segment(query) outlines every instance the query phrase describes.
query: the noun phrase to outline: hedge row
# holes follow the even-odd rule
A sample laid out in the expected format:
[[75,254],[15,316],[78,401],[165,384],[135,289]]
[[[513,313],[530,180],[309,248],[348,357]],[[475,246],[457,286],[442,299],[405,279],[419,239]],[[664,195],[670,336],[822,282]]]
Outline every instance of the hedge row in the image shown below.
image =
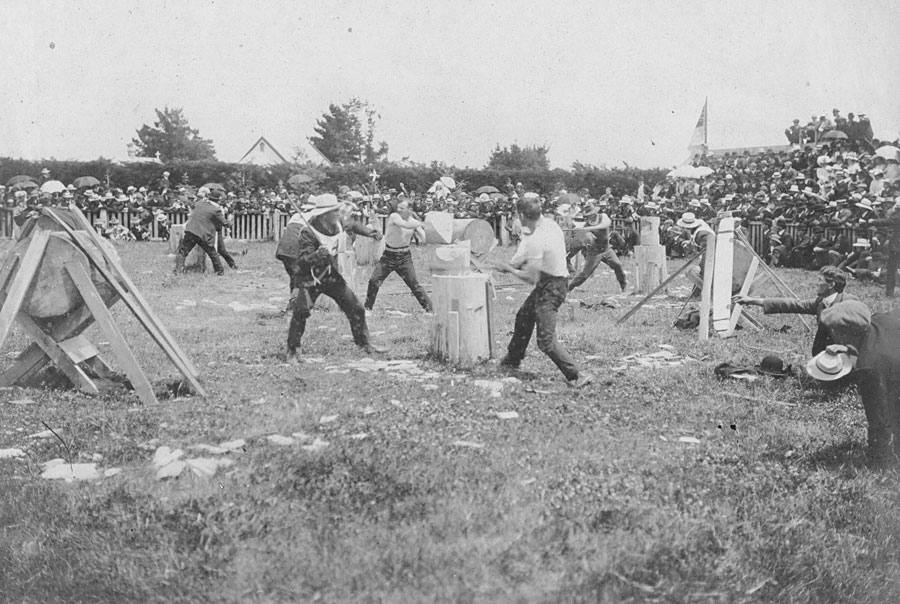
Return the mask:
[[142,186],[157,188],[163,171],[170,171],[170,181],[174,186],[180,183],[198,186],[208,182],[219,182],[231,189],[276,186],[294,173],[305,172],[315,177],[314,190],[335,190],[342,184],[361,191],[365,187],[372,193],[371,171],[376,170],[378,188],[382,191],[392,188],[424,192],[441,176],[450,175],[469,192],[485,184],[503,189],[507,183],[522,183],[526,189],[546,193],[561,187],[574,191],[584,187],[596,196],[602,194],[606,187],[611,187],[616,195],[635,194],[640,180],[644,180],[648,189],[664,178],[666,171],[661,169],[641,170],[632,168],[621,170],[579,166],[577,170],[507,170],[455,168],[440,164],[407,166],[391,163],[382,163],[368,166],[348,165],[324,168],[286,164],[268,167],[251,166],[214,161],[173,162],[165,165],[149,163],[117,164],[101,158],[93,161],[61,161],[55,160],[33,161],[0,157],[0,183],[4,183],[14,175],[25,174],[39,178],[42,168],[49,168],[52,178],[68,184],[80,176],[93,176],[115,187]]

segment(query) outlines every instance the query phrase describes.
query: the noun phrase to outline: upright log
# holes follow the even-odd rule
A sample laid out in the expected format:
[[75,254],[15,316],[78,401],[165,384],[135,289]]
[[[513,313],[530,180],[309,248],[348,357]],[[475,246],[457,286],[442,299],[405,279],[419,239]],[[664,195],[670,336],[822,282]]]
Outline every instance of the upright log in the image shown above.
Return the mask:
[[490,306],[488,297],[490,291],[488,275],[473,273],[466,275],[436,275],[432,278],[434,313],[431,349],[433,355],[450,363],[468,365],[489,359],[491,355],[491,343],[493,338],[489,313]]
[[666,279],[667,271],[665,248],[659,241],[659,217],[653,216],[643,216],[640,220],[641,231],[640,238],[641,245],[635,246],[635,294],[645,294],[655,289]]

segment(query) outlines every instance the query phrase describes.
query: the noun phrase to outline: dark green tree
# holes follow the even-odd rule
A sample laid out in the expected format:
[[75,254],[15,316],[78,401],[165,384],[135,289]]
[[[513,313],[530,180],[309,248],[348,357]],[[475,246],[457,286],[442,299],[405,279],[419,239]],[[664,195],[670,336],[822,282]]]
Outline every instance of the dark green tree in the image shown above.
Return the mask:
[[197,129],[191,128],[183,113],[183,109],[164,107],[163,111],[156,108],[157,121],[152,126],[145,124],[137,131],[137,137],[132,140],[138,155],[144,157],[157,157],[164,162],[176,160],[215,160],[215,152],[212,141],[201,137]]
[[369,103],[353,97],[343,105],[330,104],[328,112],[322,115],[314,129],[315,135],[308,140],[330,161],[336,164],[346,164],[375,163],[386,159],[389,147],[385,141],[375,144],[375,128],[379,115]]
[[521,147],[516,144],[501,148],[498,143],[488,161],[487,168],[501,170],[549,170],[549,161],[547,155],[549,151],[549,147],[533,145]]

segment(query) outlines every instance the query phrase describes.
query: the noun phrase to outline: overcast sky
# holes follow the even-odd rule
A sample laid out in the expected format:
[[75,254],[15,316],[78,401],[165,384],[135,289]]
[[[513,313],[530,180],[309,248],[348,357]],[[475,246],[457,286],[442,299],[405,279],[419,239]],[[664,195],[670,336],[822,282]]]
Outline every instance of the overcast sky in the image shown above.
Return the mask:
[[896,138],[900,125],[900,3],[896,0],[833,1],[811,0],[608,2],[597,1],[362,1],[332,2],[268,1],[71,1],[0,0],[0,75],[0,156],[90,159],[126,156],[126,145],[143,123],[153,123],[155,107],[181,106],[192,125],[213,140],[219,159],[236,162],[261,134],[285,154],[308,136],[328,104],[356,96],[367,100],[381,112],[377,137],[389,142],[391,159],[439,160],[459,166],[483,167],[496,143],[549,145],[551,165],[568,168],[574,160],[600,165],[671,166],[681,162],[705,97],[709,97],[711,147],[783,144],[783,130],[795,116],[806,122],[812,113],[829,113],[833,107],[870,116],[877,136]]

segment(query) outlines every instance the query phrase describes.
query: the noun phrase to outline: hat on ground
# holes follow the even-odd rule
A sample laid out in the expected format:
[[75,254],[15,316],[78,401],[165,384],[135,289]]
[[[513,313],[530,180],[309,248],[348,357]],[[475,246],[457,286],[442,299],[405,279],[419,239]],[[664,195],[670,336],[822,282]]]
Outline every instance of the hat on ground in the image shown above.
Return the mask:
[[310,197],[309,201],[313,203],[313,208],[307,213],[307,218],[313,218],[339,209],[342,205],[334,194],[326,193],[316,196]]
[[773,355],[767,355],[762,360],[758,368],[759,373],[775,377],[785,377],[791,375],[791,365],[784,362],[780,357]]
[[694,228],[700,225],[700,221],[698,220],[693,212],[685,212],[677,222],[676,221],[677,226],[684,228]]
[[806,370],[809,375],[814,378],[821,381],[833,381],[841,378],[850,373],[853,368],[855,362],[854,357],[851,357],[846,346],[836,345],[831,345],[808,361],[806,365]]

